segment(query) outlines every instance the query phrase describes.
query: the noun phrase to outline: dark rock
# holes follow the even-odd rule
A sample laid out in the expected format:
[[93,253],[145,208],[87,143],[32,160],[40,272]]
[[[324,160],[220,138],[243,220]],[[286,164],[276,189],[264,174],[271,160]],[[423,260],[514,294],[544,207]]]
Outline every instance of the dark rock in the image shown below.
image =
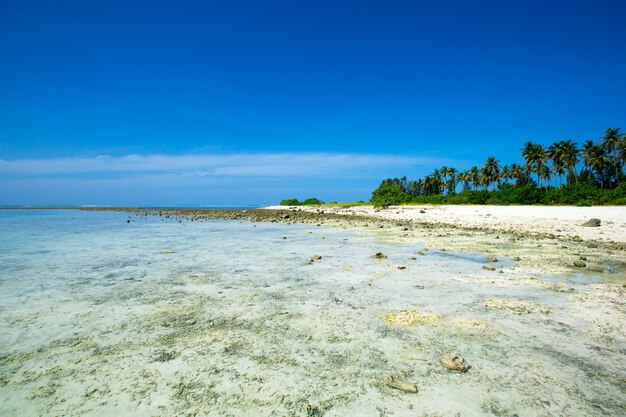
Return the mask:
[[388,257],[384,254],[382,252],[378,252],[374,254],[373,253],[372,258],[379,259],[387,259]]
[[593,218],[589,220],[581,225],[581,226],[588,227],[599,227],[601,224],[601,220],[596,218]]
[[574,266],[577,267],[582,268],[586,267],[586,263],[585,262],[581,260],[576,260],[578,261],[574,261]]
[[482,268],[482,269],[490,271],[495,271],[496,269],[495,267],[488,265],[484,265]]
[[323,258],[319,255],[314,255],[312,258],[312,260],[317,261],[317,260],[321,260]]

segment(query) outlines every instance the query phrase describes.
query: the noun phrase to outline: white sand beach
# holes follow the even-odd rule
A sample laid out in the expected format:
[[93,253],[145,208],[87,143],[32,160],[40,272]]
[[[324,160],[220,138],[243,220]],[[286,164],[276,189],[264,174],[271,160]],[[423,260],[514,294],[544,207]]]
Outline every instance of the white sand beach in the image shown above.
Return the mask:
[[[568,237],[578,236],[583,240],[596,240],[626,243],[626,208],[617,206],[576,207],[572,206],[504,206],[444,205],[438,206],[424,205],[422,206],[391,206],[385,209],[378,210],[371,206],[331,207],[305,206],[291,207],[296,210],[333,212],[331,213],[376,216],[386,219],[408,219],[422,223],[434,223],[449,224],[463,227],[534,233],[545,233]],[[600,227],[587,227],[581,225],[592,218],[601,219]],[[285,206],[271,206],[267,209],[285,209]]]

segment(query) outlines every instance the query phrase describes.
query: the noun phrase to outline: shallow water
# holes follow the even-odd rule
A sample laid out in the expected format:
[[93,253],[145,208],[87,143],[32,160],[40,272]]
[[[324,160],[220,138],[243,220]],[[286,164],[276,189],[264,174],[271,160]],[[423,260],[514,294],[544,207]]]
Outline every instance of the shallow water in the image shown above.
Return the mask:
[[[119,213],[60,210],[0,211],[0,415],[134,415],[403,416],[430,415],[453,416],[624,415],[625,382],[624,346],[621,340],[598,336],[575,297],[592,292],[601,275],[590,279],[549,278],[511,286],[506,270],[511,260],[500,260],[504,273],[483,271],[483,255],[426,250],[420,243],[399,243],[383,231],[234,221],[182,222],[158,217],[140,218]],[[390,325],[387,314],[412,309],[429,319],[411,326]],[[440,356],[457,352],[473,366],[466,374],[447,370],[439,362]],[[417,384],[418,394],[393,390],[384,383],[389,375]],[[531,302],[521,313],[513,308],[516,301]],[[504,301],[503,309],[489,308],[489,300]],[[372,259],[371,254],[382,251],[389,259]],[[321,255],[323,259],[307,264],[313,255]]]

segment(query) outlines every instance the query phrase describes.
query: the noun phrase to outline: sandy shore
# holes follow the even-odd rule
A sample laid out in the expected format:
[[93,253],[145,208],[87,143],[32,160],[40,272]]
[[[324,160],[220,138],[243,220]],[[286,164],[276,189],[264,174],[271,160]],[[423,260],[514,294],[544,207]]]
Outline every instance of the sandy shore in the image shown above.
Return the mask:
[[[290,208],[299,210],[349,215],[373,216],[391,220],[410,220],[414,222],[445,224],[468,228],[477,228],[528,233],[552,234],[556,236],[573,237],[579,236],[583,240],[596,240],[626,243],[626,207],[526,206],[434,206],[392,206],[386,209],[378,210],[371,206],[333,207],[301,206]],[[586,227],[581,225],[592,218],[601,219],[600,227]],[[285,209],[285,206],[271,206],[267,209]]]

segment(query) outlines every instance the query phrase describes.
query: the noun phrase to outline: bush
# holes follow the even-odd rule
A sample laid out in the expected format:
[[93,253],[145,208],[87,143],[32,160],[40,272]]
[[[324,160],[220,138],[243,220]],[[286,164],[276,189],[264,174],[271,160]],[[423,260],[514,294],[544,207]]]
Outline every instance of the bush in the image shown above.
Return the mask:
[[302,205],[302,204],[298,199],[294,198],[292,199],[286,199],[281,201],[280,204],[280,205],[287,206],[298,205]]
[[309,198],[303,201],[302,205],[319,205],[324,203],[316,198]]
[[371,200],[370,201],[374,206],[378,207],[388,205],[397,205],[409,202],[410,200],[409,195],[401,188],[390,181],[387,180],[382,182],[378,188],[373,191]]

